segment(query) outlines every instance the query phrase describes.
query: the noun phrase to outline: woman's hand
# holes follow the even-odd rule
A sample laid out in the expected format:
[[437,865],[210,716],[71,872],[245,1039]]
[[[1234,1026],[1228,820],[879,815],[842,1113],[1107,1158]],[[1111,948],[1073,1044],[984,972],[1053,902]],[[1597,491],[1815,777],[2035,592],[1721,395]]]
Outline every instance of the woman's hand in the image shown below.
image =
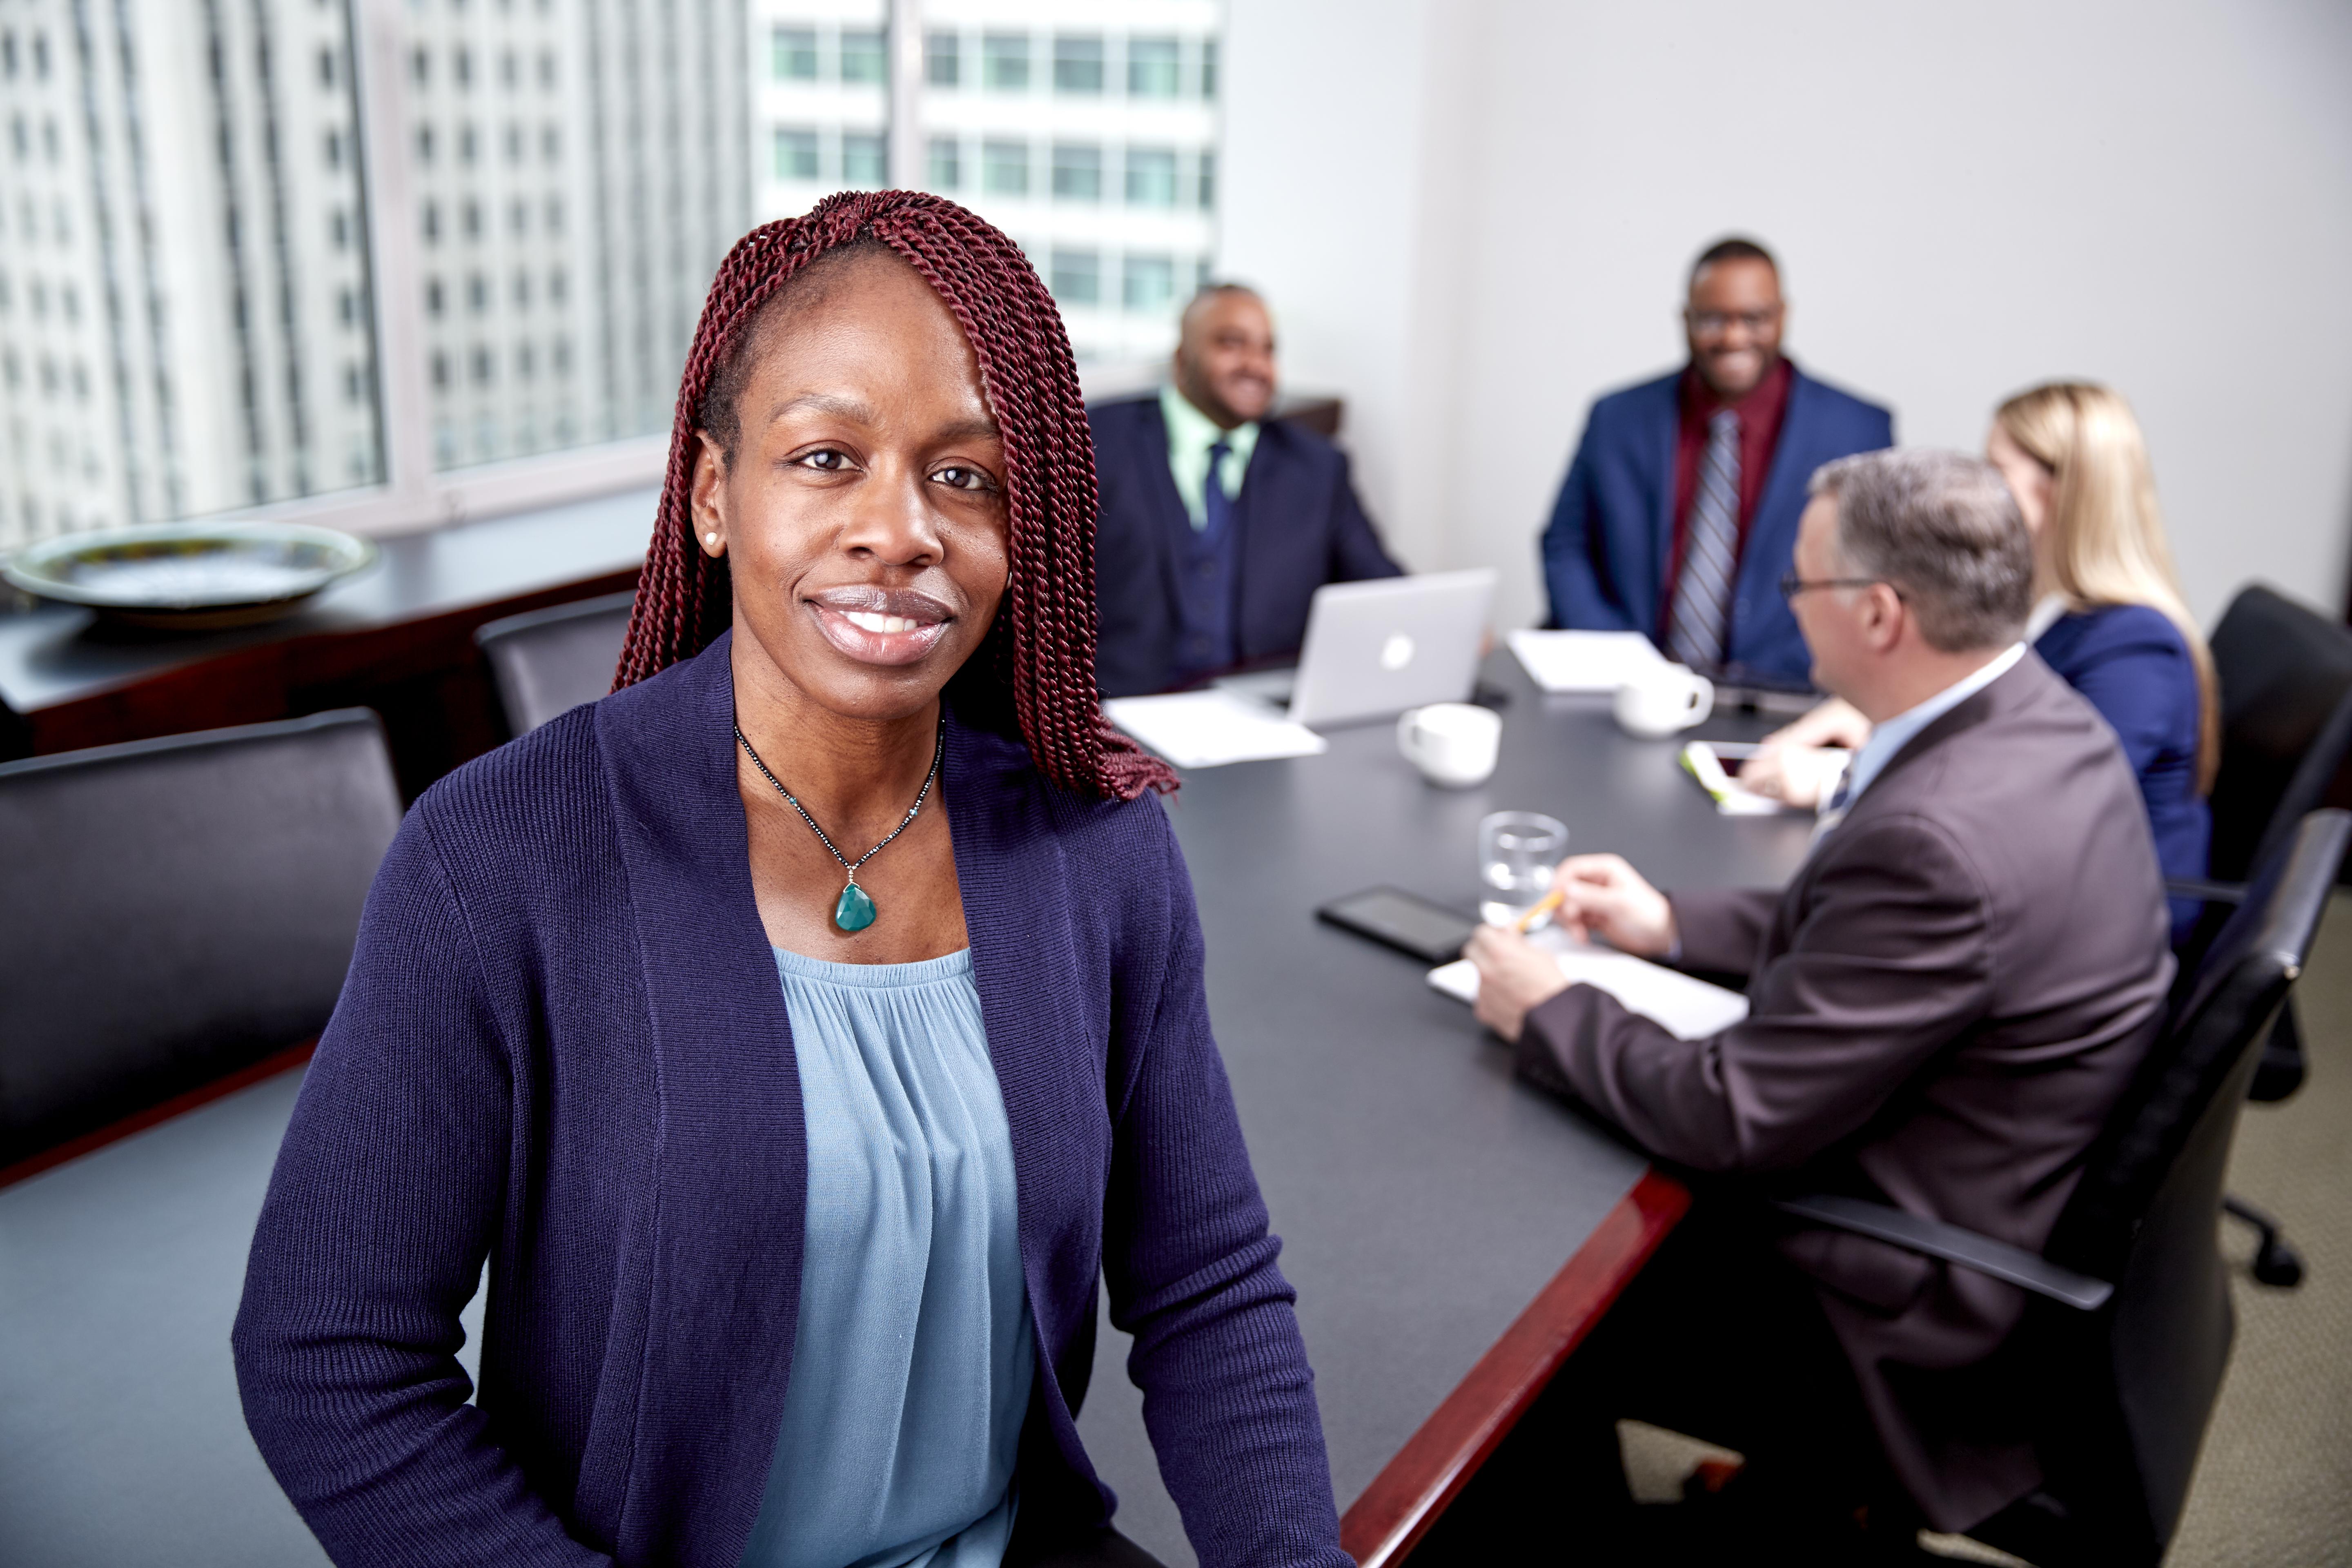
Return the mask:
[[1868,720],[1843,700],[1831,697],[1790,724],[1766,736],[1765,744],[1809,748],[1834,746],[1855,750],[1867,740],[1872,727]]
[[1532,945],[1514,929],[1482,925],[1470,938],[1464,953],[1478,970],[1479,986],[1473,1011],[1477,1020],[1507,1041],[1517,1043],[1528,1011],[1567,988],[1570,984],[1550,954]]
[[1800,808],[1817,808],[1829,794],[1844,760],[1827,755],[1823,747],[1860,748],[1871,731],[1867,720],[1841,699],[1831,699],[1766,739],[1758,753],[1742,767],[1737,782],[1752,793]]
[[1620,951],[1644,957],[1662,957],[1672,951],[1677,935],[1671,902],[1619,856],[1602,854],[1571,857],[1559,864],[1553,885],[1563,896],[1553,921],[1574,938],[1584,939],[1597,935]]
[[1736,778],[1740,787],[1793,807],[1817,809],[1834,788],[1834,782],[1850,759],[1822,748],[1788,746],[1769,741],[1745,764]]

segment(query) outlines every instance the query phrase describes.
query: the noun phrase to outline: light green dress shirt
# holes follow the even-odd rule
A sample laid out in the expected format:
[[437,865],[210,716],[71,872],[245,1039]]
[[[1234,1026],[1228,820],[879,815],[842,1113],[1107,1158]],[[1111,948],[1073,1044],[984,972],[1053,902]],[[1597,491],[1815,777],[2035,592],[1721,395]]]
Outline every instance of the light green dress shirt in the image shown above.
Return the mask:
[[1206,528],[1205,489],[1212,446],[1223,439],[1230,450],[1219,471],[1222,489],[1229,502],[1236,499],[1259,432],[1258,422],[1248,422],[1227,432],[1194,406],[1173,385],[1162,385],[1159,397],[1169,440],[1169,459],[1171,475],[1192,527],[1198,531]]

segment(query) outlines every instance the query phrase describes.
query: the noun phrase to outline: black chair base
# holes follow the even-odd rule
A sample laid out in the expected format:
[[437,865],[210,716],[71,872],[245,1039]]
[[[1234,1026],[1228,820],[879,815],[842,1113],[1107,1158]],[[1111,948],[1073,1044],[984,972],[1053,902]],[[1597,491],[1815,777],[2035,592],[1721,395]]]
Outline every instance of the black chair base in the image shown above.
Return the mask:
[[2276,1289],[2292,1289],[2301,1285],[2305,1267],[2299,1253],[2281,1237],[2281,1223],[2266,1212],[2233,1196],[2224,1195],[2222,1205],[2225,1214],[2252,1227],[2257,1232],[2257,1246],[2251,1270],[2256,1282]]

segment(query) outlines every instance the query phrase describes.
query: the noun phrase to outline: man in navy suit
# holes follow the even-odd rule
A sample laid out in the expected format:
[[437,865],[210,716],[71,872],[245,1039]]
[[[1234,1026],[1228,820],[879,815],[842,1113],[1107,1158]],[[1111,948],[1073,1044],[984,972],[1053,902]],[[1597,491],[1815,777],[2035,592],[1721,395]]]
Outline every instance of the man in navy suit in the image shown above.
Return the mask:
[[1347,458],[1327,440],[1293,424],[1267,418],[1276,393],[1275,341],[1270,315],[1255,293],[1234,284],[1205,287],[1186,308],[1173,363],[1173,384],[1152,395],[1109,402],[1089,409],[1100,496],[1096,556],[1099,619],[1097,680],[1105,698],[1154,692],[1186,685],[1215,671],[1290,654],[1303,644],[1311,595],[1323,584],[1400,575],[1353,491]]
[[1693,266],[1684,316],[1691,360],[1680,372],[1606,395],[1597,401],[1540,543],[1553,625],[1566,628],[1642,631],[1672,658],[1701,669],[1807,686],[1811,657],[1777,582],[1790,567],[1810,475],[1825,461],[1893,445],[1892,415],[1804,374],[1780,352],[1786,310],[1773,257],[1755,242],[1730,237],[1706,249]]

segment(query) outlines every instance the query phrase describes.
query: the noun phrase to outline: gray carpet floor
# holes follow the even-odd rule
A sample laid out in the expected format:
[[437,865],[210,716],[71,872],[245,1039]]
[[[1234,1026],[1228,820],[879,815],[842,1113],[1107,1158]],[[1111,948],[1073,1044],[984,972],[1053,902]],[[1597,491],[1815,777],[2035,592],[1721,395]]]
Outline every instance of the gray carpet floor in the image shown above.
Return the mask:
[[[2280,1105],[2247,1107],[2230,1167],[2231,1191],[2278,1215],[2305,1262],[2305,1282],[2292,1292],[2266,1289],[2240,1271],[2235,1292],[2239,1328],[2228,1376],[2203,1448],[2184,1518],[2167,1562],[2169,1568],[2235,1568],[2284,1564],[2352,1568],[2352,898],[2337,897],[2297,989],[2310,1072],[2303,1090]],[[2246,1228],[2231,1224],[2224,1240],[2242,1267],[2252,1250]]]
[[[2247,1107],[2231,1157],[2230,1190],[2278,1216],[2306,1265],[2304,1284],[2285,1292],[2256,1285],[2245,1270],[2253,1250],[2252,1232],[2231,1221],[2223,1230],[2224,1249],[2238,1266],[2234,1291],[2239,1323],[2231,1364],[2166,1568],[2352,1568],[2352,897],[2337,896],[2296,991],[2310,1069],[2304,1089],[2284,1103]],[[1674,1434],[1629,1423],[1620,1427],[1630,1481],[1644,1500],[1671,1501],[1699,1458],[1724,1453]],[[2010,1563],[2017,1562],[1955,1538],[1931,1538],[1923,1544],[1955,1560]]]

